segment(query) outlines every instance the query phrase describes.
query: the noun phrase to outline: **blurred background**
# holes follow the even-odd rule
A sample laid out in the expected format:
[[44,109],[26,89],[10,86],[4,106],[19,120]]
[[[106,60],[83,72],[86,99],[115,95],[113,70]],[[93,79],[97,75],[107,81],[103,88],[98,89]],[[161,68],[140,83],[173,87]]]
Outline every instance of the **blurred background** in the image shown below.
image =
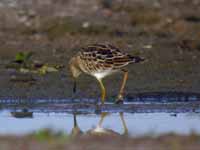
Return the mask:
[[[200,88],[199,69],[199,64],[200,46],[199,42],[200,30],[200,2],[196,0],[189,1],[185,0],[104,0],[45,0],[41,1],[35,0],[0,0],[0,51],[0,85],[1,89],[0,94],[0,98],[13,98],[17,97],[22,98],[61,98],[72,97],[71,91],[72,85],[70,72],[68,70],[68,61],[80,48],[92,43],[110,43],[131,54],[142,56],[149,61],[143,65],[132,65],[129,68],[130,75],[128,80],[126,94],[130,96],[140,92],[169,91],[181,91],[198,92]],[[99,91],[98,85],[94,79],[90,77],[85,76],[80,78],[77,97],[83,97],[94,98]],[[114,98],[119,88],[119,83],[110,81],[120,81],[122,75],[115,75],[105,80],[108,91],[108,98]],[[25,66],[13,63],[13,61],[20,61],[26,64]],[[32,72],[39,72],[44,75],[42,76]],[[23,76],[24,71],[29,75]],[[26,55],[31,56],[26,58]]]
[[[158,92],[171,92],[198,93],[200,89],[200,71],[199,67],[200,63],[200,0],[0,0],[0,100],[23,99],[23,100],[46,99],[98,98],[100,95],[99,87],[95,79],[87,76],[81,76],[78,82],[78,90],[76,96],[72,92],[72,81],[68,66],[68,61],[80,48],[92,43],[109,43],[118,47],[123,51],[135,55],[141,56],[148,60],[145,64],[131,65],[128,67],[129,73],[129,77],[126,88],[125,93],[127,99],[131,99],[139,93]],[[82,145],[89,145],[89,141],[93,140],[97,142],[90,149],[101,147],[103,143],[98,143],[98,141],[107,141],[104,148],[123,149],[118,144],[123,144],[127,146],[127,150],[132,146],[138,146],[138,149],[160,149],[163,145],[167,148],[176,150],[198,148],[199,144],[199,136],[195,133],[185,136],[179,136],[170,132],[169,134],[157,137],[155,141],[147,135],[139,138],[123,140],[117,137],[113,143],[108,140],[95,138],[83,138]],[[51,149],[63,149],[67,147],[73,149],[77,141],[76,140],[66,146],[66,137],[61,134],[55,134],[45,130],[28,136],[31,144],[44,138],[50,140],[45,144],[39,143],[37,148],[43,147],[49,150],[48,142],[52,142],[57,135],[59,140],[54,142],[55,146]],[[7,137],[0,136],[0,149],[13,149],[12,143],[19,143],[17,149],[33,149],[27,142],[27,136],[19,137]],[[118,74],[105,79],[109,101],[113,101],[117,95],[121,82],[122,74]],[[185,127],[198,124],[199,118],[192,123]],[[16,125],[12,122],[2,120],[4,123]],[[168,124],[175,121],[172,119],[163,124]],[[165,116],[159,121],[162,125]],[[183,122],[188,121],[187,116]],[[76,148],[81,149],[78,144]],[[139,126],[144,123],[140,122]],[[143,122],[148,118],[144,118]]]

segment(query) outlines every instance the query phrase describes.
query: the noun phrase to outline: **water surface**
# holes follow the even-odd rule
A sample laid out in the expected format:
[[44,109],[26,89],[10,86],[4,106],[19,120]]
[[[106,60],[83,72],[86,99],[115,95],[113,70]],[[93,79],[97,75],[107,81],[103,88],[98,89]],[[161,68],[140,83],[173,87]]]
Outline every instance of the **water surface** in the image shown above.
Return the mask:
[[[142,113],[138,114],[124,113],[124,117],[128,130],[129,135],[134,136],[150,134],[156,135],[160,135],[160,134],[172,132],[180,134],[188,134],[192,132],[190,131],[194,131],[200,134],[200,114],[196,114],[182,113],[176,115],[167,113]],[[0,120],[1,124],[0,129],[0,134],[24,134],[29,133],[45,128],[49,128],[55,130],[64,132],[70,134],[73,127],[73,114],[56,114],[52,113],[48,114],[39,113],[35,113],[32,118],[25,118],[21,119],[12,117],[8,112],[2,112],[0,115]],[[100,119],[100,115],[78,115],[77,120],[79,128],[84,132],[85,132],[96,127]],[[121,134],[124,132],[122,123],[120,119],[119,114],[113,113],[106,117],[103,123],[103,128],[110,129]]]
[[[194,131],[200,134],[200,102],[199,95],[194,93],[147,93],[139,94],[134,97],[125,100],[125,104],[118,105],[108,101],[104,106],[97,105],[96,100],[90,99],[55,99],[17,100],[19,99],[11,100],[0,100],[0,120],[1,124],[0,129],[0,134],[25,134],[34,132],[40,129],[49,128],[56,131],[61,131],[70,134],[74,128],[77,128],[83,132],[82,134],[95,129],[95,128],[100,127],[110,132],[112,131],[117,134],[122,135],[128,132],[128,135],[132,136],[149,135],[157,135],[174,132],[180,134],[188,134]],[[74,117],[76,113],[77,126],[75,127]],[[102,115],[106,113],[106,115],[101,123]],[[120,118],[120,113],[122,118]]]

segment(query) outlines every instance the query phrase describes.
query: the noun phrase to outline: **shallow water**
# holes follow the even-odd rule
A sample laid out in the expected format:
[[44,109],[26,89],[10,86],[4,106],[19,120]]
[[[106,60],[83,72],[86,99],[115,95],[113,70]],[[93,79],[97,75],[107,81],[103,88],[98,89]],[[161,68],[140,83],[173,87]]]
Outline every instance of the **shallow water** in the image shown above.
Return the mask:
[[[144,113],[136,114],[124,113],[124,119],[126,123],[128,130],[128,134],[132,136],[146,135],[160,135],[160,134],[172,132],[180,134],[188,134],[192,132],[190,131],[194,131],[200,134],[200,114],[189,114],[185,113],[177,114],[175,117],[174,114],[164,113]],[[51,114],[35,113],[33,118],[26,118],[20,119],[12,117],[9,113],[4,111],[0,115],[0,120],[1,124],[0,129],[0,134],[24,134],[36,131],[40,129],[49,128],[58,131],[63,131],[68,134],[72,131],[73,125],[73,114],[59,114],[49,113]],[[96,127],[100,119],[100,115],[78,115],[77,120],[79,128],[84,132],[85,132]],[[122,123],[120,119],[119,114],[115,113],[106,117],[103,123],[102,128],[110,129],[120,134],[124,132]]]
[[114,104],[111,102],[105,104],[104,106],[96,105],[96,100],[89,99],[75,100],[68,99],[56,100],[47,100],[43,99],[31,100],[0,100],[0,120],[1,124],[0,129],[0,134],[27,134],[45,128],[49,128],[53,130],[60,131],[70,134],[73,129],[77,129],[77,126],[74,126],[76,120],[80,131],[81,130],[84,134],[88,131],[102,132],[103,131],[120,135],[127,134],[131,136],[149,135],[153,136],[172,132],[180,134],[188,134],[194,131],[200,134],[200,100],[198,94],[190,93],[144,93],[146,94],[141,94],[131,99],[126,99],[125,103],[120,105]]

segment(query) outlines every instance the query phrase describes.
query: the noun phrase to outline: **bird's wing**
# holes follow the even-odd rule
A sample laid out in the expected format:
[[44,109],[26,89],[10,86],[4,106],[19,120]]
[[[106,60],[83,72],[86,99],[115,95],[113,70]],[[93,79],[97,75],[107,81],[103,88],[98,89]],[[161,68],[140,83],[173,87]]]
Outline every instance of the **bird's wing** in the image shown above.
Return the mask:
[[108,44],[107,45],[103,44],[92,44],[94,45],[90,45],[82,49],[80,56],[83,60],[92,62],[93,66],[94,64],[96,65],[95,67],[103,69],[119,69],[124,66],[128,65],[130,63],[135,61],[136,63],[136,57],[134,57],[122,52],[116,47],[112,45]]

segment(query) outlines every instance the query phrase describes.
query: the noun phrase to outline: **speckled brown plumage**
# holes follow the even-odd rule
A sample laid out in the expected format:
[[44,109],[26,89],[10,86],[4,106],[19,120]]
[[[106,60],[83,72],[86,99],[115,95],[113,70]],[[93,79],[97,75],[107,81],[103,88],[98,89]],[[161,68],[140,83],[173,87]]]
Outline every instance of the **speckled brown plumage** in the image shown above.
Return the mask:
[[103,44],[94,44],[83,48],[81,50],[76,56],[80,65],[80,69],[84,72],[88,74],[94,75],[96,73],[100,73],[106,71],[114,72],[129,64],[130,63],[136,63],[144,60],[139,57],[134,57],[122,52],[116,47],[112,45],[108,44],[107,45]]
[[[122,70],[126,73],[125,74],[123,82],[121,89],[120,100],[122,97],[122,91],[125,85],[126,80],[128,75],[127,71],[124,71],[122,68],[130,63],[138,63],[145,60],[137,56],[132,56],[126,53],[122,52],[116,47],[112,45],[108,44],[94,44],[92,45],[88,45],[87,47],[83,47],[70,61],[70,67],[73,77],[76,78],[83,72],[92,76],[96,77],[100,83],[102,90],[105,91],[105,89],[101,80],[103,78],[108,75],[118,71]],[[101,98],[103,99],[106,97],[104,96]]]

